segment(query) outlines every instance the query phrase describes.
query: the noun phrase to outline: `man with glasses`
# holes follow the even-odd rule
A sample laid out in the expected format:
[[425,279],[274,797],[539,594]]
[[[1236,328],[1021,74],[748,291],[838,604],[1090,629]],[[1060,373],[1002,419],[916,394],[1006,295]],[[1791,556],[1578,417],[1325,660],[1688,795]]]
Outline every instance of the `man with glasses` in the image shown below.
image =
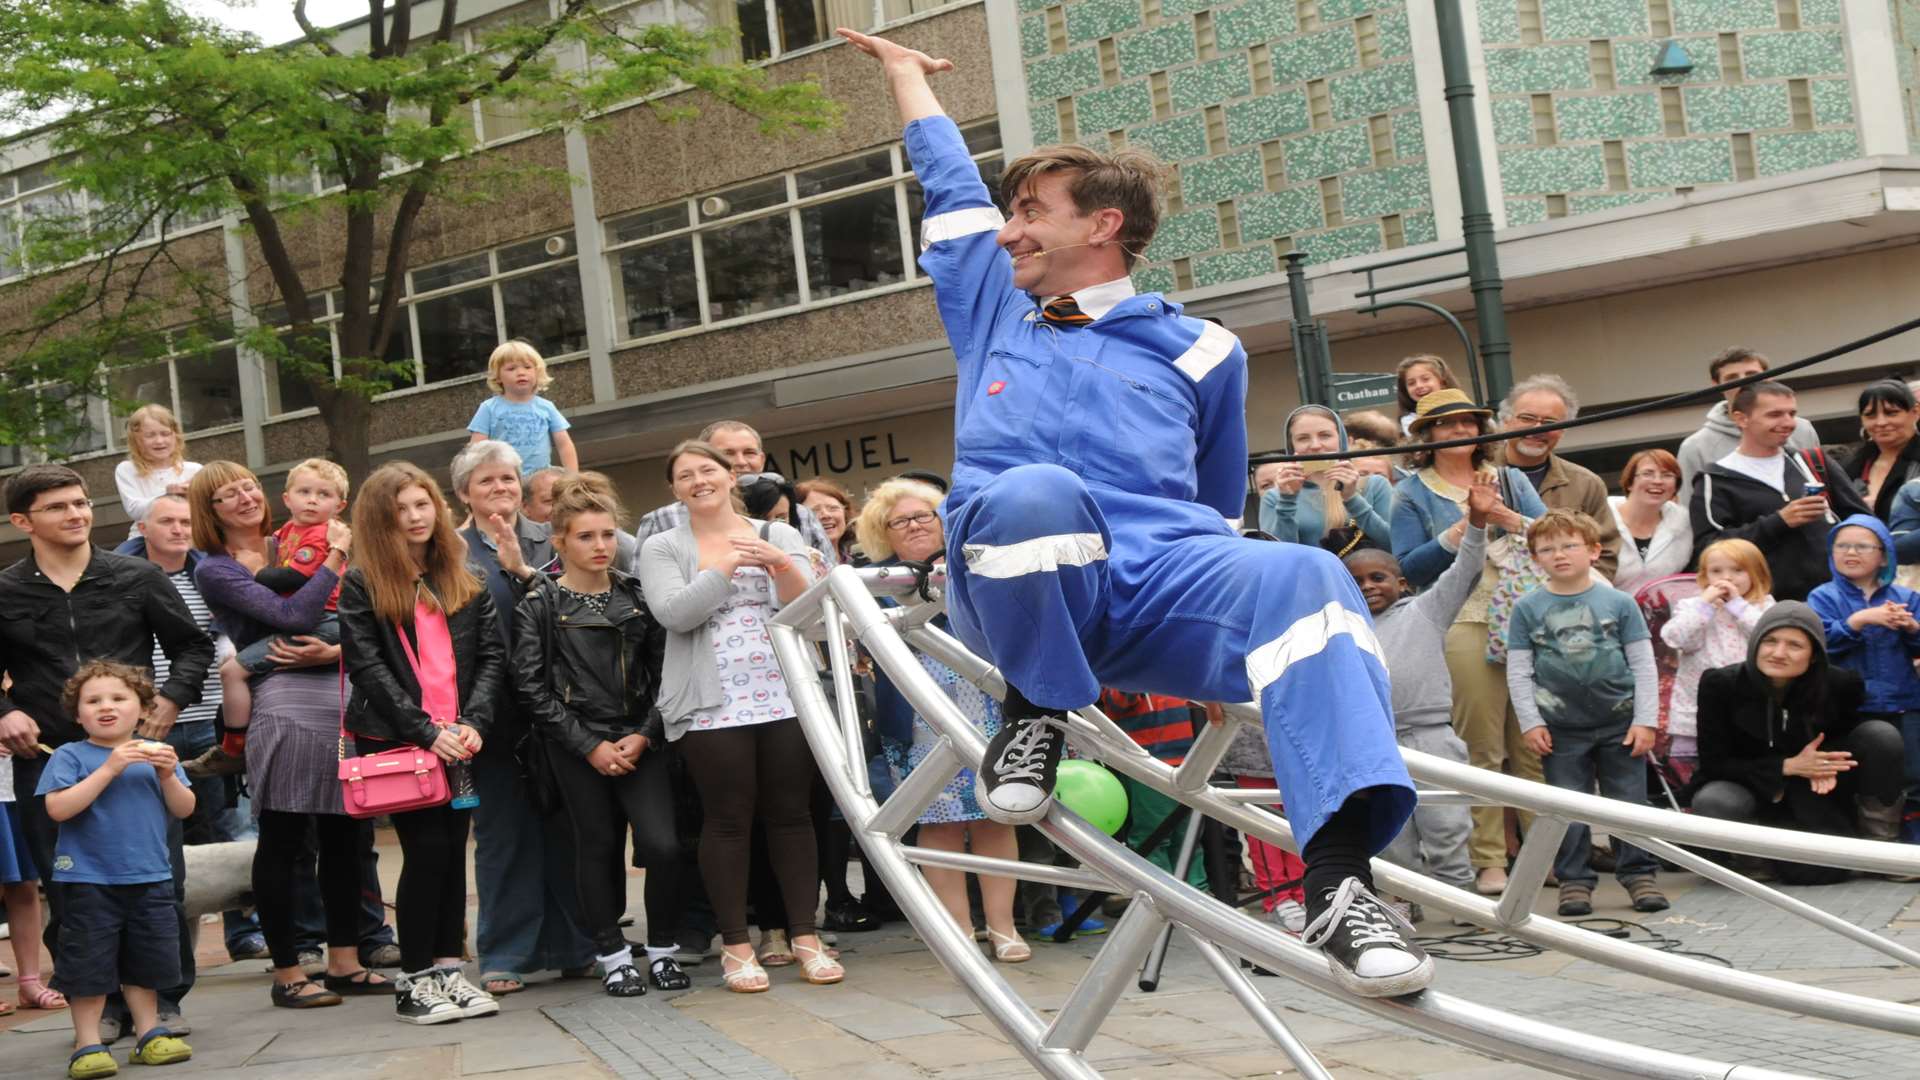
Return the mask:
[[[1494,457],[1526,474],[1547,508],[1581,511],[1599,525],[1601,552],[1593,567],[1611,580],[1617,570],[1621,538],[1607,499],[1607,485],[1598,475],[1553,453],[1565,432],[1555,431],[1505,441]],[[1517,382],[1500,405],[1499,416],[1502,431],[1520,430],[1572,419],[1578,415],[1578,398],[1563,378],[1544,373]]]
[[[11,523],[30,539],[31,553],[0,574],[0,676],[11,678],[11,686],[0,694],[0,743],[12,756],[17,802],[32,857],[44,876],[51,914],[44,938],[59,971],[59,930],[65,907],[63,888],[52,877],[56,829],[36,791],[49,750],[86,737],[60,703],[64,684],[84,661],[105,659],[150,669],[156,644],[171,663],[152,711],[141,723],[141,735],[170,731],[184,710],[200,702],[215,648],[161,568],[146,560],[112,553],[92,547],[93,508],[82,477],[63,465],[28,466],[8,480],[4,494]],[[176,908],[181,922],[182,986],[159,989],[161,1023],[179,1035],[188,1031],[179,1020],[179,1002],[193,983],[192,938],[178,891],[184,883],[181,823],[169,820],[169,845],[175,868]],[[101,1035],[117,1037],[116,999],[110,999]]]

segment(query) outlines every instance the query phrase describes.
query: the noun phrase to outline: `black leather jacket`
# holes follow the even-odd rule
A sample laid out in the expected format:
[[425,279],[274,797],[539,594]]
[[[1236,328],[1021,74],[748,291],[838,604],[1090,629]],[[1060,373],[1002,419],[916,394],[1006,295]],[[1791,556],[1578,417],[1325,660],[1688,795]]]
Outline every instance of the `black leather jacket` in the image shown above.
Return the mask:
[[[419,706],[420,688],[393,623],[376,616],[362,571],[354,568],[343,579],[338,602],[344,664],[352,689],[344,720],[349,733],[386,742],[405,742],[428,749],[440,731]],[[506,657],[495,623],[496,614],[490,594],[483,588],[469,604],[447,616],[453,647],[462,722],[485,738],[491,728],[496,699],[505,692]],[[411,618],[405,623],[410,643],[415,640]]]
[[536,574],[516,610],[511,666],[514,689],[535,729],[583,758],[601,743],[640,733],[656,746],[664,740],[664,723],[654,707],[664,652],[665,633],[643,603],[638,579],[612,570],[612,596],[604,614],[565,594],[550,576]]

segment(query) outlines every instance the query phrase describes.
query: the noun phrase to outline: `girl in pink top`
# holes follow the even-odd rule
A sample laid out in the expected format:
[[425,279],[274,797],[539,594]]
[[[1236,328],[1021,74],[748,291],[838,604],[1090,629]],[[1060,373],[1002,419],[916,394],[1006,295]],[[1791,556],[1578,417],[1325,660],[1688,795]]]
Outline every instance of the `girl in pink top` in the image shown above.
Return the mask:
[[1660,633],[1664,642],[1680,654],[1669,705],[1668,730],[1671,740],[1669,758],[1690,768],[1697,760],[1697,694],[1702,674],[1710,669],[1747,662],[1749,637],[1761,614],[1772,605],[1770,569],[1758,548],[1747,540],[1733,539],[1712,543],[1702,552],[1698,577],[1702,594],[1680,602]]

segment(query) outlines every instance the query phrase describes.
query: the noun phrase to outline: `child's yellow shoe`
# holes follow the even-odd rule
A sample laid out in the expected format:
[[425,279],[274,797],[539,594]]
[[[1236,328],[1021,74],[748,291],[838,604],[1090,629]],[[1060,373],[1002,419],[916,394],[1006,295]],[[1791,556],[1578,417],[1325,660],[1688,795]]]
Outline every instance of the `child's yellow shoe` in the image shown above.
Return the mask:
[[70,1058],[67,1074],[70,1080],[92,1080],[117,1075],[117,1065],[105,1046],[101,1044],[94,1044],[76,1050]]
[[129,1056],[129,1063],[155,1066],[172,1064],[189,1060],[192,1056],[192,1049],[186,1042],[163,1027],[156,1027],[141,1037],[135,1049]]

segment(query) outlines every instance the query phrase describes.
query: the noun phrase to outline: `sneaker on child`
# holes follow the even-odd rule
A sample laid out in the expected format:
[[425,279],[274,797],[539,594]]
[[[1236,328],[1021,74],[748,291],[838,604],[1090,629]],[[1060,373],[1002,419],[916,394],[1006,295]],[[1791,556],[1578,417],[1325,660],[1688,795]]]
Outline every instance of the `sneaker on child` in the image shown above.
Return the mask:
[[402,973],[397,980],[396,1005],[396,1019],[404,1023],[427,1025],[460,1021],[463,1017],[462,1009],[447,996],[437,970],[430,968],[423,971],[411,974]]
[[475,1018],[496,1015],[500,1010],[498,1002],[494,996],[468,982],[460,968],[450,966],[438,969],[442,992],[460,1010],[463,1018]]
[[1291,898],[1285,898],[1280,900],[1270,914],[1271,920],[1281,926],[1286,932],[1298,936],[1304,932],[1307,922],[1307,914],[1305,906],[1299,901]]
[[976,799],[985,815],[999,823],[1016,825],[1036,823],[1045,816],[1050,806],[1065,742],[1066,721],[1057,715],[1008,721],[989,744],[976,780]]
[[1414,928],[1356,877],[1348,877],[1336,888],[1323,895],[1324,911],[1309,923],[1301,941],[1326,953],[1330,974],[1343,989],[1360,996],[1374,998],[1402,996],[1424,990],[1434,978],[1434,960],[1410,940]]

